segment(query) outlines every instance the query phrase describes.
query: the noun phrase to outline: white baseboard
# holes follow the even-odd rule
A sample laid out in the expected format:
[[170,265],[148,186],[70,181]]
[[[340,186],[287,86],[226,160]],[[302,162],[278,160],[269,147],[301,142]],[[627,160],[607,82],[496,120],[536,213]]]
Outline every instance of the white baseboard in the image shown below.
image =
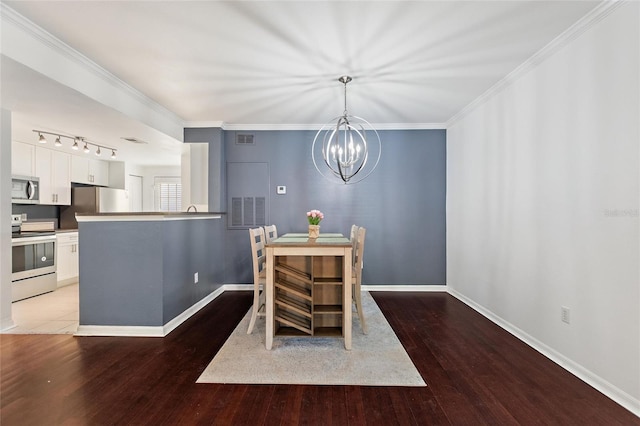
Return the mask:
[[14,328],[17,326],[13,320],[11,316],[6,318],[2,318],[0,321],[0,333]]
[[57,281],[57,288],[59,288],[70,285],[74,284],[78,284],[78,278],[77,276],[75,277]]
[[[225,291],[253,291],[253,284],[225,284],[186,310],[163,326],[114,326],[92,325],[80,325],[74,336],[106,336],[129,337],[165,337],[172,331]],[[414,292],[447,292],[447,285],[369,285],[361,287],[365,291],[391,291]]]
[[408,292],[447,292],[447,285],[362,285],[362,291],[385,291]]
[[182,313],[163,326],[112,326],[90,325],[80,325],[74,336],[107,336],[130,337],[165,337],[172,331],[225,291],[225,285],[223,285],[187,309]]
[[162,327],[163,329],[164,336],[168,335],[172,331],[188,319],[193,315],[203,308],[210,302],[216,298],[225,291],[224,285],[214,291],[204,298],[199,301],[169,322]]
[[223,286],[225,291],[253,291],[253,284],[226,284]]
[[449,288],[447,292],[488,319],[548,358],[563,368],[588,384],[640,418],[640,401],[610,383],[577,363],[561,354],[553,349],[507,321],[453,289]]
[[159,326],[113,326],[91,325],[79,325],[77,332],[73,335],[78,336],[102,336],[125,337],[165,337],[163,327]]

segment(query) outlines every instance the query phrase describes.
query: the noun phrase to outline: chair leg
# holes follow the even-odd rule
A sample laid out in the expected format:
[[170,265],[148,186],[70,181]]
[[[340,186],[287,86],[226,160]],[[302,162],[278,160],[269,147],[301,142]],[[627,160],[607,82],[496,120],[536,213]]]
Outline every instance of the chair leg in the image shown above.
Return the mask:
[[354,295],[355,299],[356,309],[359,319],[361,326],[361,328],[364,334],[368,334],[368,331],[362,308],[361,295],[361,291],[357,290],[354,290]]
[[252,311],[250,323],[248,329],[247,334],[251,334],[255,324],[257,316],[258,316],[258,312],[261,306],[260,299],[260,292],[259,285],[254,285],[254,298],[252,307]]

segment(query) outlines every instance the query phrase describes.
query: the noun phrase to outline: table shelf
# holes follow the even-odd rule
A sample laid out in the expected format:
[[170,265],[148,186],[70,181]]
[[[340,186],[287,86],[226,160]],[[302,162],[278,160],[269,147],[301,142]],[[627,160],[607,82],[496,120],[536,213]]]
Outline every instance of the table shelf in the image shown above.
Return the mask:
[[314,305],[314,308],[313,313],[316,315],[333,315],[342,314],[342,305]]
[[284,263],[278,263],[275,268],[276,271],[296,278],[303,281],[303,282],[310,283],[312,282],[311,274],[308,273],[292,266]]
[[276,289],[279,289],[292,295],[294,295],[306,300],[312,301],[312,293],[311,289],[298,284],[280,279],[275,284]]
[[312,323],[311,319],[300,316],[288,311],[281,309],[276,309],[275,319],[283,324],[287,325],[305,333],[310,335],[313,334]]
[[316,277],[318,278],[314,278],[313,283],[315,285],[334,285],[341,286],[342,284],[342,278],[340,277]]
[[287,294],[278,294],[275,300],[277,305],[283,308],[288,309],[306,317],[311,318],[312,316],[312,307],[311,303],[307,303],[286,295]]

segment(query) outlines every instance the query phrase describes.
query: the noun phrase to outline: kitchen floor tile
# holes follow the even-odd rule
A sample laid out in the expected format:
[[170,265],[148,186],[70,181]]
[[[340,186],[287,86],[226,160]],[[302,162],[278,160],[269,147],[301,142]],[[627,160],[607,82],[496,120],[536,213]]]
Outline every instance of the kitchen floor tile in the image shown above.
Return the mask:
[[79,324],[79,305],[78,284],[74,284],[57,289],[50,293],[12,303],[12,317],[16,327],[2,332],[8,334],[72,334],[76,332]]

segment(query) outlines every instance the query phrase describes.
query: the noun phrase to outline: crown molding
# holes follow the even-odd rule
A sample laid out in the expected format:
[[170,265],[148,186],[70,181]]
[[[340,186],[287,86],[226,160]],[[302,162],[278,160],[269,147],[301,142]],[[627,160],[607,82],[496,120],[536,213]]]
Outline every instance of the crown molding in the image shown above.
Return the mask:
[[39,26],[0,1],[0,9],[1,25],[8,23],[12,23],[37,40],[47,47],[79,65],[92,74],[98,77],[113,87],[124,92],[145,106],[159,114],[173,124],[184,127],[184,121],[174,113],[151,99],[136,89],[102,67],[83,54],[54,36]]
[[[220,121],[193,121],[184,123],[185,128],[220,128],[226,131],[300,131],[310,130],[316,131],[323,127],[323,124],[233,124]],[[377,130],[429,130],[433,129],[440,130],[446,129],[446,123],[387,123],[371,124]]]
[[532,56],[478,97],[452,117],[445,124],[445,128],[449,128],[480,106],[495,96],[518,79],[535,68],[543,62],[610,14],[622,4],[632,0],[604,0],[566,30],[555,38]]

